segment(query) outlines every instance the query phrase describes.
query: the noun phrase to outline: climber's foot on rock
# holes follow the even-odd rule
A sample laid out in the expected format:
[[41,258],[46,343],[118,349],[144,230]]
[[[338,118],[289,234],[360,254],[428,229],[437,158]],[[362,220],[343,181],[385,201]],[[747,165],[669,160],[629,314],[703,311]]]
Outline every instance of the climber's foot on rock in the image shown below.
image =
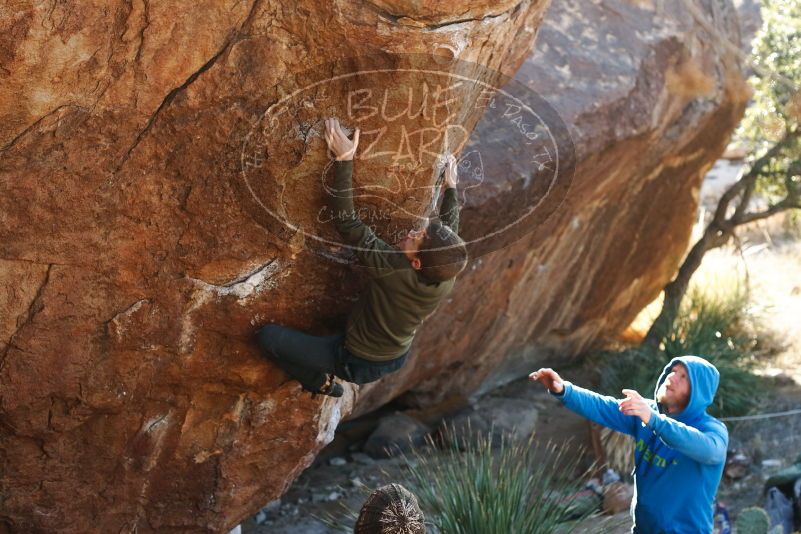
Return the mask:
[[335,376],[330,374],[326,376],[326,381],[320,388],[316,389],[308,388],[304,386],[304,389],[311,392],[313,398],[318,394],[326,395],[337,398],[343,396],[344,392],[344,387],[335,380]]

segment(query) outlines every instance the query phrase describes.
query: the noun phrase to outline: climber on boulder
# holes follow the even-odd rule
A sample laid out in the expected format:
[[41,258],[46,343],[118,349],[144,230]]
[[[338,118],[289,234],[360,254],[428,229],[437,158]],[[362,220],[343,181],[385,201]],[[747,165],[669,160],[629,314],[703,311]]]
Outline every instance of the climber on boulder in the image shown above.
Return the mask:
[[257,341],[264,355],[279,365],[308,391],[337,397],[343,394],[343,387],[335,381],[335,376],[356,384],[372,382],[399,369],[407,359],[416,330],[453,288],[455,278],[467,264],[467,252],[464,242],[458,235],[459,213],[456,193],[457,169],[455,157],[448,155],[445,173],[445,186],[439,220],[427,221],[422,228],[410,230],[395,248],[386,243],[356,215],[352,195],[352,178],[353,160],[359,141],[358,128],[350,141],[336,119],[327,119],[325,123],[325,135],[329,148],[334,155],[334,222],[345,243],[352,248],[370,277],[369,283],[349,316],[345,333],[328,336],[314,336],[283,326],[272,324],[262,327],[257,333]]
[[635,495],[632,503],[633,533],[711,534],[713,527],[713,503],[726,461],[728,433],[723,423],[706,413],[715,396],[721,378],[718,370],[707,360],[694,356],[675,357],[665,366],[656,384],[654,400],[643,398],[637,391],[624,389],[625,399],[618,400],[609,396],[603,396],[565,381],[552,369],[544,368],[528,375],[531,381],[539,381],[569,409],[599,424],[633,437]]

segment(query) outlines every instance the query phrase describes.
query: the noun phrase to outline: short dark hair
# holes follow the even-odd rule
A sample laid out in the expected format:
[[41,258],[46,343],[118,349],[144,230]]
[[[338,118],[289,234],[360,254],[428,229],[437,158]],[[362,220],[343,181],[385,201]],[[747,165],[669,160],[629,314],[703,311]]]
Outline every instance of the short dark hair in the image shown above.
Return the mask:
[[422,242],[418,253],[421,263],[421,272],[426,279],[436,282],[443,282],[454,278],[466,267],[468,255],[464,241],[449,227],[439,221],[433,220],[429,225],[426,231],[426,235]]

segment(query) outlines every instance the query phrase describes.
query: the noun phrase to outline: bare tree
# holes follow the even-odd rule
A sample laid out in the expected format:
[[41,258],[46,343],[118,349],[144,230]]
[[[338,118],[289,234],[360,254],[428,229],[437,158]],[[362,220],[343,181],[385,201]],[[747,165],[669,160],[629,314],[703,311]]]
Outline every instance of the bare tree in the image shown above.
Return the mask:
[[[676,276],[664,289],[664,301],[660,312],[644,338],[643,345],[658,346],[670,331],[677,316],[683,299],[688,289],[691,278],[701,264],[704,256],[708,251],[725,245],[734,236],[737,228],[755,221],[765,219],[790,209],[801,209],[801,161],[792,158],[800,152],[799,140],[801,132],[797,124],[786,130],[784,137],[753,163],[748,171],[722,195],[711,222],[707,225],[702,236],[689,251]],[[754,211],[749,209],[755,191],[760,180],[779,182],[783,185],[784,195],[766,208]],[[789,164],[782,164],[789,159]]]

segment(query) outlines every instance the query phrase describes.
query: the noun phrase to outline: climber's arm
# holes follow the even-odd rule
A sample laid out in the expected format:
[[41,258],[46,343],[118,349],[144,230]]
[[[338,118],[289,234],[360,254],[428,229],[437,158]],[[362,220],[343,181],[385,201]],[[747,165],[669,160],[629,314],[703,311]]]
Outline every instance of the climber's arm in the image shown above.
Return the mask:
[[381,272],[394,266],[399,257],[398,251],[379,238],[372,229],[359,218],[355,210],[352,195],[353,186],[352,181],[353,158],[358,144],[359,130],[355,131],[353,141],[349,140],[336,119],[327,119],[326,124],[326,139],[337,160],[334,164],[333,203],[335,226],[347,245],[352,246],[358,258],[374,272]]
[[374,231],[361,220],[356,214],[352,197],[352,160],[336,161],[334,165],[335,170],[334,187],[335,192],[334,203],[334,221],[338,231],[346,243],[353,248],[358,258],[367,266],[374,269],[387,269],[393,266],[393,257],[398,254],[396,250],[377,236]]
[[450,227],[454,232],[458,234],[459,218],[459,210],[456,187],[458,182],[456,158],[450,154],[447,160],[445,172],[445,188],[439,216],[442,223]]

